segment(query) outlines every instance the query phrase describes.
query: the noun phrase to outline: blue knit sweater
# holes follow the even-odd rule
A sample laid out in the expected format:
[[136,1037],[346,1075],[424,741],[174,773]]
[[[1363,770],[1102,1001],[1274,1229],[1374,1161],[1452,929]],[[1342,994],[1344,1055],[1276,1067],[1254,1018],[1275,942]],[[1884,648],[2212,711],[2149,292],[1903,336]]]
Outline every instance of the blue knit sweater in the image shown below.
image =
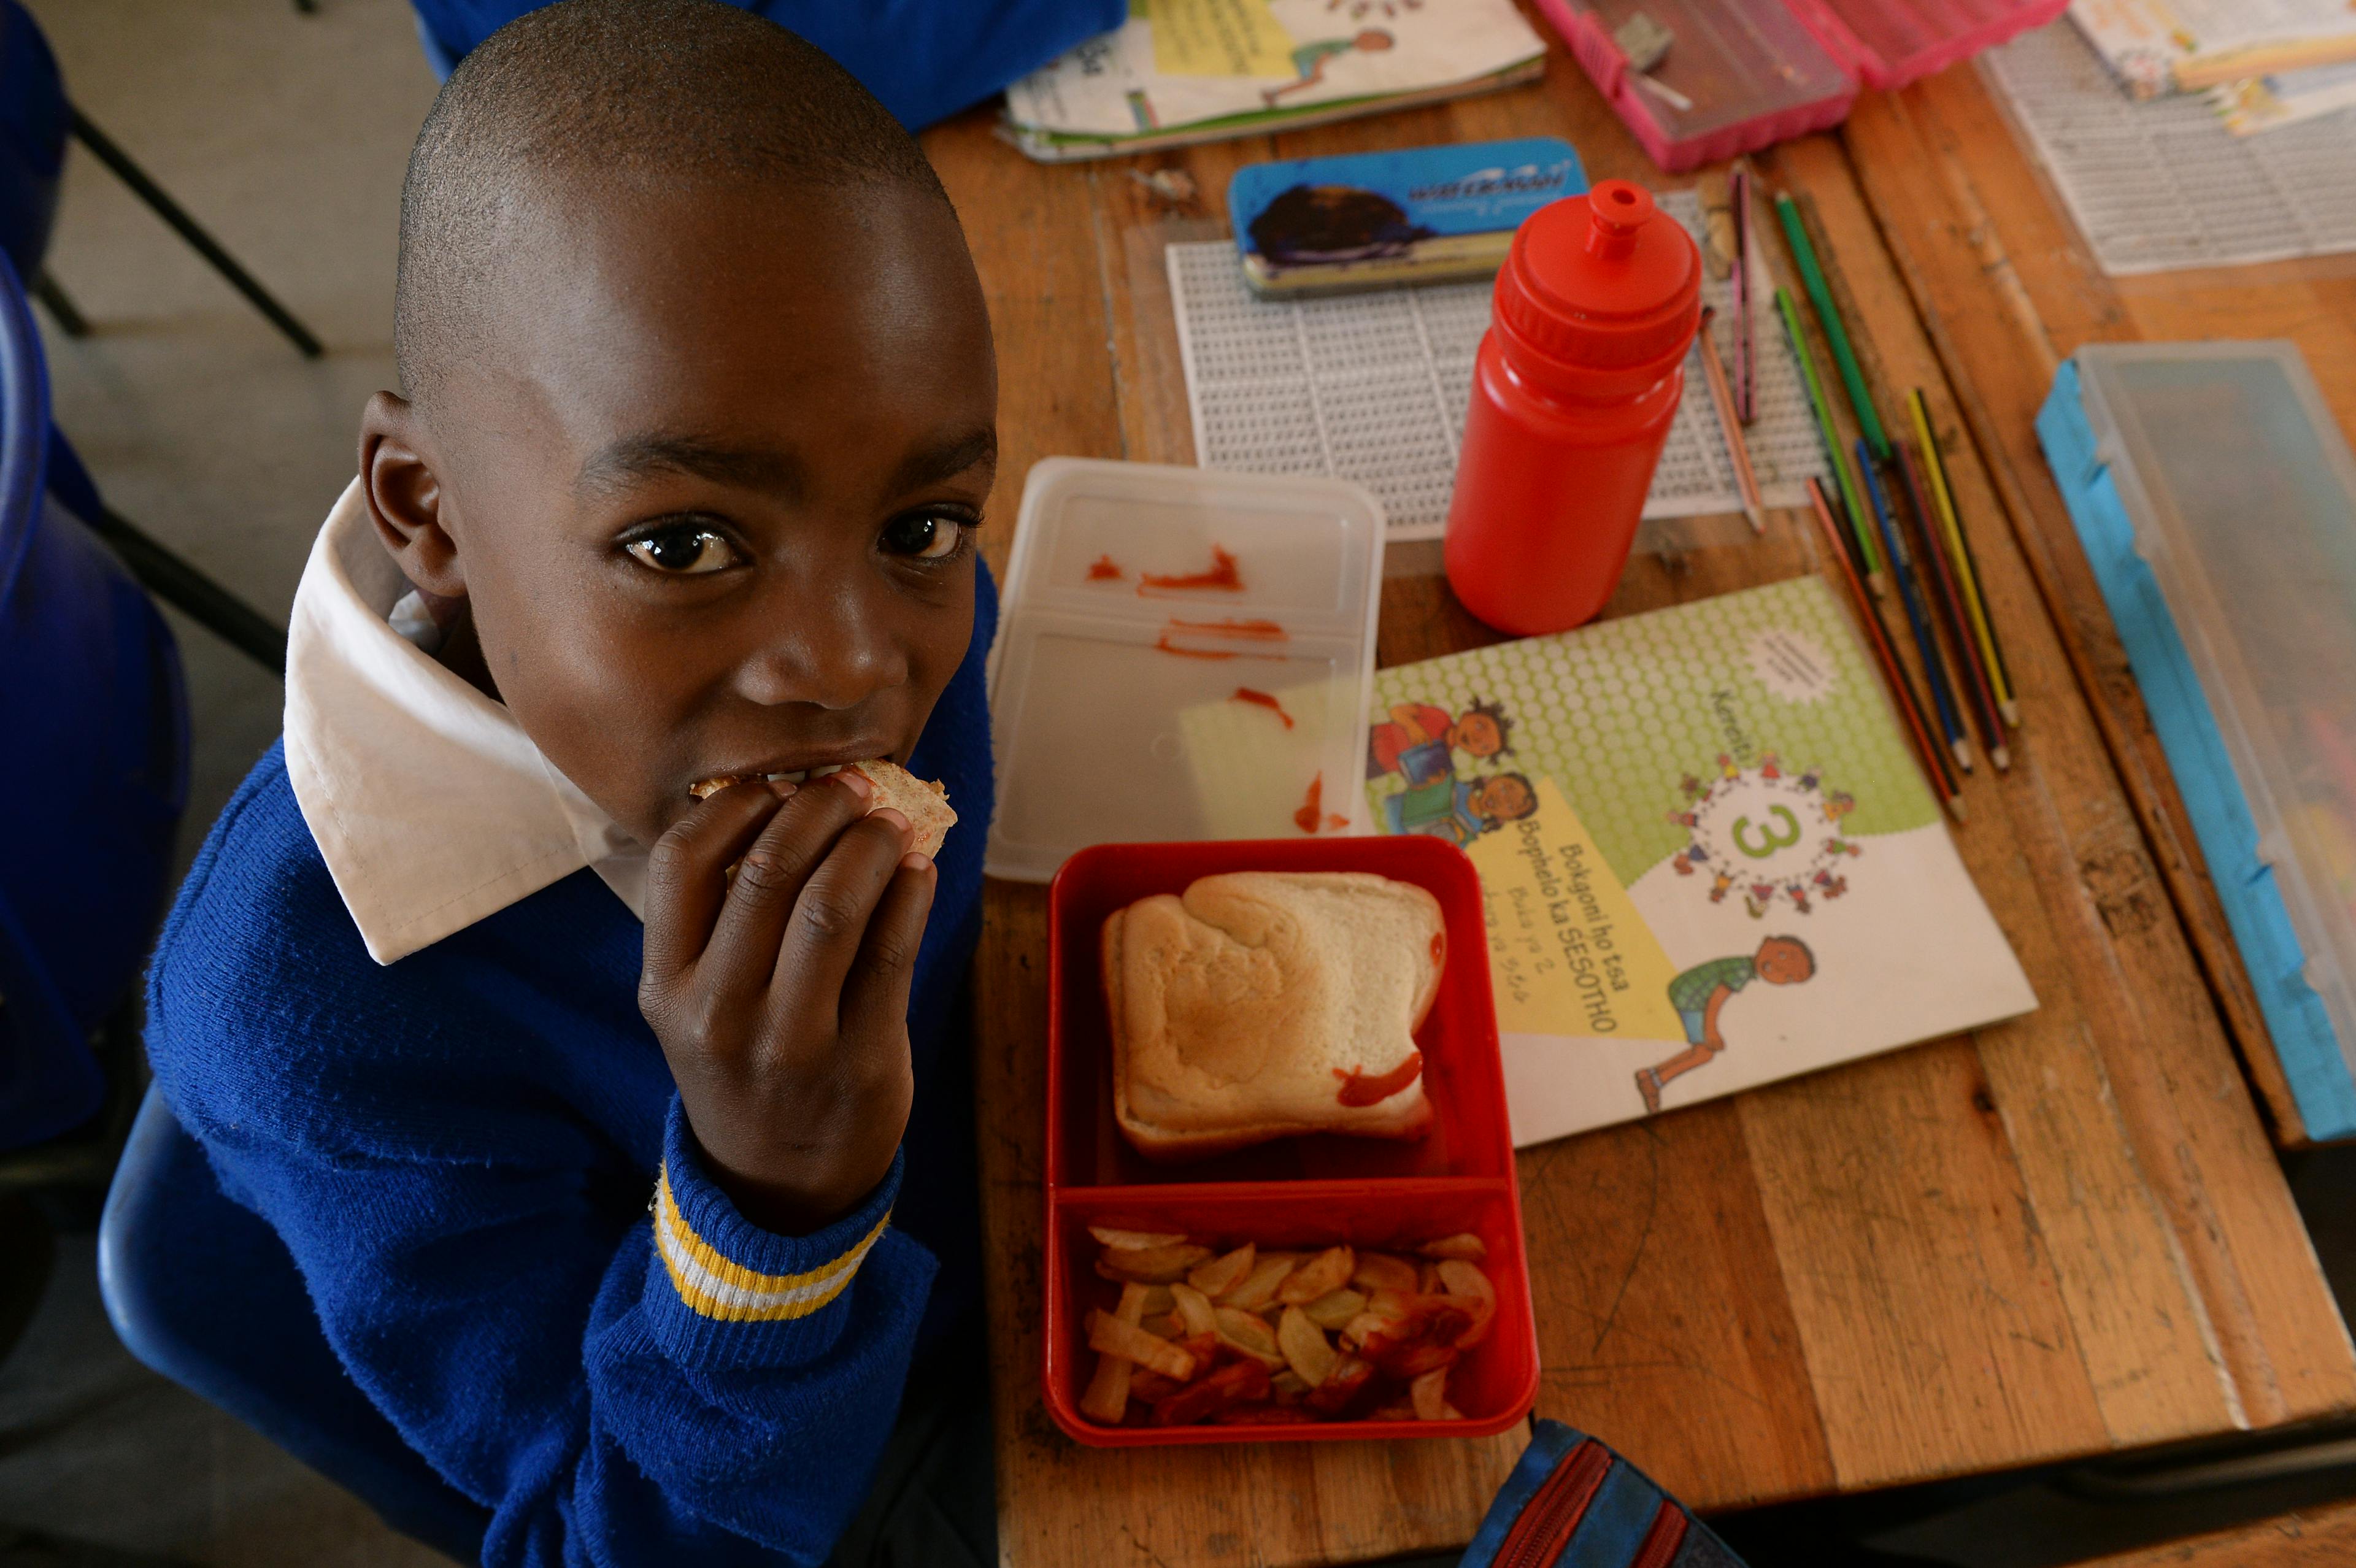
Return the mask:
[[[747,1222],[704,1171],[661,1051],[636,1006],[643,928],[594,873],[584,869],[389,967],[369,959],[298,809],[277,747],[255,768],[215,827],[176,903],[150,975],[148,1047],[159,1084],[233,1199],[267,1219],[293,1252],[331,1344],[357,1383],[444,1477],[493,1511],[487,1564],[809,1563],[822,1561],[862,1497],[919,1346],[973,1298],[979,1260],[961,980],[978,929],[981,852],[993,790],[981,662],[995,624],[995,596],[982,573],[974,642],[909,764],[946,782],[962,819],[946,844],[910,1006],[916,1106],[894,1170],[858,1210],[816,1235],[779,1236]],[[691,1267],[670,1268],[653,1241],[656,1222],[672,1223]]]

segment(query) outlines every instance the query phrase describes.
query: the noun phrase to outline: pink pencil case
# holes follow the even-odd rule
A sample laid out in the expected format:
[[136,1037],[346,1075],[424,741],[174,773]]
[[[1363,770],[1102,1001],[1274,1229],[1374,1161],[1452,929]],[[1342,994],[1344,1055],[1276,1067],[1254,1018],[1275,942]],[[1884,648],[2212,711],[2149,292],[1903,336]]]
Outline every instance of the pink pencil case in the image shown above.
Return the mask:
[[[1842,122],[1861,86],[1897,88],[2062,16],[2069,0],[1537,0],[1581,65],[1659,166],[1672,172],[1724,159]],[[1646,78],[1633,70],[1613,33],[1640,10],[1674,35],[1666,56]]]

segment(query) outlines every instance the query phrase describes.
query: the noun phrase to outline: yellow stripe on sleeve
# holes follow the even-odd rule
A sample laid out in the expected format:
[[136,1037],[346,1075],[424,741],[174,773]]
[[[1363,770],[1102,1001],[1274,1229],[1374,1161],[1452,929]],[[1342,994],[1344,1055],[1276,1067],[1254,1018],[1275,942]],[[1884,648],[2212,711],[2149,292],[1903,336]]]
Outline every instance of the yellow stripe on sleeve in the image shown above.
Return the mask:
[[798,1318],[822,1309],[847,1287],[866,1255],[890,1221],[888,1211],[854,1246],[816,1269],[795,1275],[765,1275],[726,1258],[696,1233],[679,1209],[669,1184],[667,1167],[659,1176],[654,1218],[657,1243],[670,1278],[681,1299],[698,1313],[715,1319],[747,1322]]

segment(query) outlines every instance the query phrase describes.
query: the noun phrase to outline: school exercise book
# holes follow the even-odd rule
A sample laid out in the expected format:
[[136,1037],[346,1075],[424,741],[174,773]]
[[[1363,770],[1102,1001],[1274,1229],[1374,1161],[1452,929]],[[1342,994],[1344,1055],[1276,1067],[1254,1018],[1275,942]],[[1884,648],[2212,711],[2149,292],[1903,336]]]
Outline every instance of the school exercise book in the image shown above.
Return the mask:
[[1004,133],[1027,155],[1043,162],[1097,158],[1288,129],[1467,96],[1537,79],[1543,72],[1545,44],[1509,0],[1131,0],[1125,26],[1074,48],[1008,88]]
[[1826,584],[1812,576],[1546,637],[1522,640],[1378,672],[1364,782],[1376,831],[1434,834],[1462,847],[1481,873],[1515,1140],[1519,1147],[1655,1113],[2022,1014],[2037,1005],[2027,977],[1965,870],[1869,658]]

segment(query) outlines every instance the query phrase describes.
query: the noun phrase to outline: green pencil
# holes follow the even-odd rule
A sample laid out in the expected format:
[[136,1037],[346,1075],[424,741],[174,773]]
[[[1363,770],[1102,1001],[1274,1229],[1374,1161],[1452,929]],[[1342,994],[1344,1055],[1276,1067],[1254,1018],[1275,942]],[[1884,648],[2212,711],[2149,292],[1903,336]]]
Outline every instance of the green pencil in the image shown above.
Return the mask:
[[1787,289],[1776,288],[1775,302],[1804,382],[1815,422],[1844,500],[1847,520],[1868,581],[1879,597],[1883,592],[1879,561],[1865,520],[1866,515],[1857,480],[1832,420],[1831,411],[1794,301]]
[[1776,209],[1806,289],[1826,334],[1847,391],[1874,459],[1889,461],[1892,451],[1880,423],[1839,315],[1835,306],[1798,209],[1789,195],[1779,193],[1775,199]]

